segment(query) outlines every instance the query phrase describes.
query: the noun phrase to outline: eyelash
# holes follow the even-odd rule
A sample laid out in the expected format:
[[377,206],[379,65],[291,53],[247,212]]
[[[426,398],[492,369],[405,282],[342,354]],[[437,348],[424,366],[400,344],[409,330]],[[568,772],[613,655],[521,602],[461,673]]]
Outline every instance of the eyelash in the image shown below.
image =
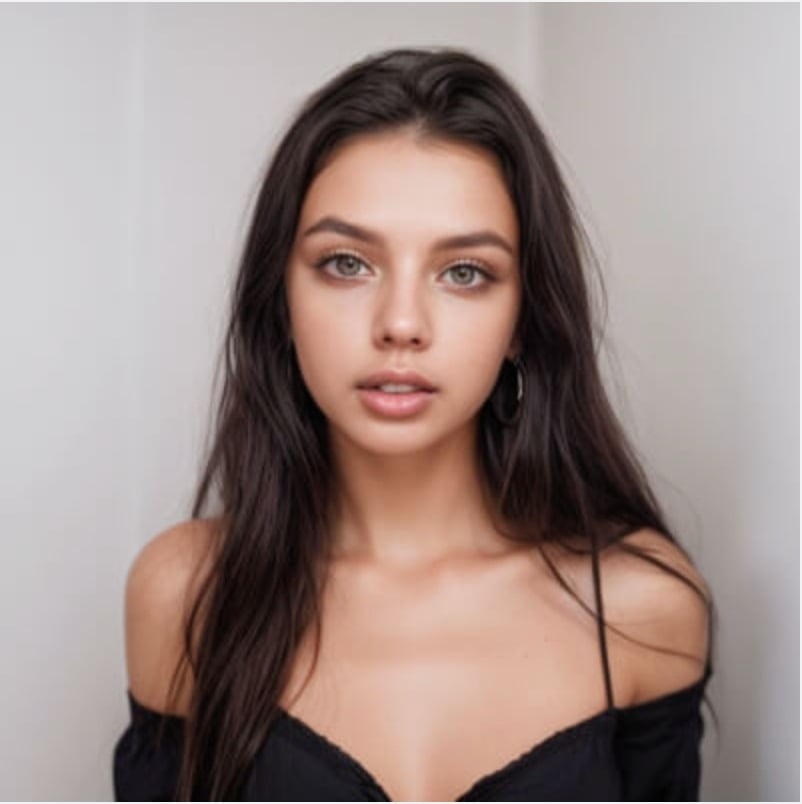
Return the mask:
[[[489,283],[495,281],[495,278],[486,268],[483,263],[470,259],[465,259],[453,264],[444,270],[447,272],[459,266],[467,265],[483,276],[485,282],[475,285],[462,285],[458,284],[454,286],[464,290],[472,291],[478,290]],[[366,260],[358,254],[354,252],[346,250],[338,249],[325,254],[313,264],[317,270],[322,270],[324,265],[338,256],[351,257],[365,265],[369,264]],[[349,277],[341,275],[337,278],[347,282]]]

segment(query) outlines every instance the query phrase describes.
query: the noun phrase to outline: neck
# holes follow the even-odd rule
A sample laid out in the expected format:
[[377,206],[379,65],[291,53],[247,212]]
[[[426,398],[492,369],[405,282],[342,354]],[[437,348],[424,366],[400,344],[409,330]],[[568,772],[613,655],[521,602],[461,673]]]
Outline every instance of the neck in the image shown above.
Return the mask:
[[422,450],[392,454],[371,452],[334,436],[333,441],[338,490],[333,521],[332,556],[338,559],[352,559],[379,567],[406,569],[430,567],[454,559],[491,556],[509,550],[510,544],[495,528],[482,489],[473,432],[466,430],[463,434]]

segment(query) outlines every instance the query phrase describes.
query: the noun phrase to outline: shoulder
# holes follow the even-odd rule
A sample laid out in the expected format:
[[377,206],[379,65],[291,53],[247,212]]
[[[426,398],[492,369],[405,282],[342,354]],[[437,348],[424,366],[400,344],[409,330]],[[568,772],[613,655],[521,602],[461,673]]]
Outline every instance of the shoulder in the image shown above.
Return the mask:
[[[680,546],[655,530],[643,528],[628,535],[602,552],[599,563],[603,609],[610,666],[614,679],[619,681],[616,704],[633,705],[654,699],[689,686],[702,676],[708,652],[708,610],[706,601],[682,577],[700,589],[709,601],[710,593],[704,578]],[[567,539],[569,550],[557,549],[555,556],[560,572],[567,574],[569,584],[587,608],[584,617],[596,610],[592,564],[587,541],[574,537]],[[645,554],[645,559],[633,554],[633,549]]]
[[169,705],[168,694],[173,675],[185,654],[184,630],[192,604],[209,568],[218,521],[210,519],[196,519],[175,524],[154,536],[136,554],[127,574],[125,590],[125,644],[129,689],[136,700],[153,710],[181,714],[188,704],[190,689],[188,679],[179,686],[177,711]]
[[[710,590],[701,574],[682,547],[653,529],[641,529],[629,535],[605,552],[601,562],[603,606],[606,622],[625,636],[616,643],[626,656],[626,664],[630,668],[634,698],[631,704],[638,704],[690,686],[702,676],[708,653]],[[629,552],[630,546],[660,562],[660,566]],[[699,588],[706,600],[689,583]]]

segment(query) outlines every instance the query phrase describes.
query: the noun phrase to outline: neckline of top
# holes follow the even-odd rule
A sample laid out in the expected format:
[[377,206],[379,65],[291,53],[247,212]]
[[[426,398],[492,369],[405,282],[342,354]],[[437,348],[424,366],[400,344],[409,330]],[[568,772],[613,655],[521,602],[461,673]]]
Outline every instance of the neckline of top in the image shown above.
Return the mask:
[[[494,770],[487,773],[475,781],[454,801],[466,801],[475,797],[488,787],[501,781],[521,767],[563,746],[569,745],[598,727],[603,729],[616,723],[619,718],[637,717],[639,713],[647,714],[675,706],[682,701],[694,702],[701,694],[712,673],[712,666],[708,662],[703,676],[691,684],[658,697],[625,707],[611,706],[550,734]],[[291,726],[313,744],[326,749],[343,765],[385,801],[393,801],[385,789],[363,763],[331,739],[282,706],[276,705],[277,723],[282,722]],[[185,723],[186,716],[155,711],[139,702],[128,687],[127,693],[133,715],[137,719],[164,720],[182,727]]]

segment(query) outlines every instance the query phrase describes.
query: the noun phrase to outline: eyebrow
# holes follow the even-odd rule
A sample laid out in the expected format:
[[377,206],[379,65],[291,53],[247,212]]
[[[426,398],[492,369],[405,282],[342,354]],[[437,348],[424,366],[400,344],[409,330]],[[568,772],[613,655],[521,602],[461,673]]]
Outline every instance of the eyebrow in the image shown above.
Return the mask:
[[[434,243],[433,250],[441,250],[482,245],[494,245],[514,256],[513,248],[502,236],[491,230],[483,230],[442,238]],[[384,242],[381,235],[375,232],[348,222],[333,216],[325,216],[303,232],[304,238],[319,232],[329,231],[345,235],[372,244],[380,244]]]

